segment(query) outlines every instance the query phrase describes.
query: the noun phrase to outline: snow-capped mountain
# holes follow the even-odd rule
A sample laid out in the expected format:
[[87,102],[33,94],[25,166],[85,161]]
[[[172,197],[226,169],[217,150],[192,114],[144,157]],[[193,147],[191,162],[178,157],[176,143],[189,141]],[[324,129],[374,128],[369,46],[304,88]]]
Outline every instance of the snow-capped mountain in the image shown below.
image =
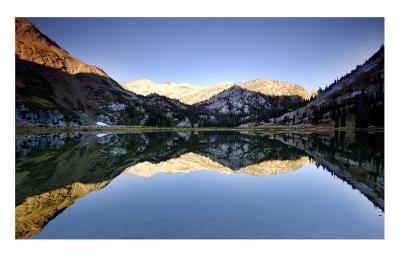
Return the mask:
[[165,96],[169,98],[178,100],[183,103],[190,105],[193,105],[208,100],[212,97],[234,86],[240,87],[254,92],[269,96],[299,96],[305,99],[310,98],[310,93],[302,87],[296,84],[286,82],[282,82],[274,80],[266,80],[258,79],[242,83],[224,82],[206,86],[192,85],[188,83],[174,83],[172,82],[158,83],[145,79],[122,83],[121,84],[122,87],[127,90],[143,96],[155,93]]

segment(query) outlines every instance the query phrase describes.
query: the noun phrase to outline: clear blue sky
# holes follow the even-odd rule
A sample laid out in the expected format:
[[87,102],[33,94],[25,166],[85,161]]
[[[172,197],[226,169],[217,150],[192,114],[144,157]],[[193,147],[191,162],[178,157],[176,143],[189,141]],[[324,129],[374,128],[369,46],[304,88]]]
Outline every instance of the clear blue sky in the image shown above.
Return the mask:
[[116,80],[121,82],[144,78],[159,82],[169,81],[178,82],[185,82],[202,85],[225,81],[246,81],[258,78],[279,80],[297,83],[309,89],[331,83],[335,78],[344,74],[363,62],[375,52],[384,41],[384,18],[226,18],[31,18],[32,22],[44,33],[73,55],[83,61],[100,67]]

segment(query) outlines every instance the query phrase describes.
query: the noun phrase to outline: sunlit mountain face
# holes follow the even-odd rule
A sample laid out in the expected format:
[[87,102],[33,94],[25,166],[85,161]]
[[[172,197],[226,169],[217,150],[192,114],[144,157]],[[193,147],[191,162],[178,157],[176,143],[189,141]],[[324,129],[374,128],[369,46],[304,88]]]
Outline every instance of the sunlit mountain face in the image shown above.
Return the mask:
[[296,84],[287,82],[283,82],[275,80],[266,80],[258,79],[245,82],[223,82],[211,85],[204,86],[192,85],[188,83],[174,83],[172,82],[158,83],[145,79],[121,83],[123,88],[134,93],[145,96],[153,94],[158,94],[169,98],[178,100],[183,103],[190,105],[197,104],[208,100],[213,97],[234,86],[258,93],[268,96],[298,96],[304,99],[310,99],[310,93],[302,87]]
[[[196,182],[190,182],[197,176],[204,176],[214,183],[207,184],[213,194],[217,193],[222,198],[232,190],[232,185],[236,185],[236,192],[255,201],[264,194],[269,194],[263,201],[271,201],[271,192],[260,193],[264,190],[277,190],[277,197],[282,195],[279,190],[285,190],[289,199],[295,188],[303,189],[322,173],[327,178],[345,182],[336,185],[350,194],[354,192],[373,208],[382,212],[384,208],[383,195],[383,148],[381,134],[352,133],[320,134],[299,134],[239,132],[155,132],[153,133],[107,134],[72,133],[18,136],[16,140],[16,238],[45,237],[51,235],[52,231],[64,231],[59,227],[69,223],[65,220],[73,213],[98,207],[85,203],[94,197],[104,195],[103,202],[124,188],[121,184],[132,183],[129,190],[151,190],[146,192],[133,192],[127,199],[136,199],[138,203],[127,203],[117,199],[112,200],[125,208],[139,204],[144,216],[137,216],[137,221],[149,215],[144,212],[153,205],[155,200],[142,198],[151,196],[158,190],[174,185],[172,189],[165,189],[161,194],[175,194],[174,201],[180,201],[184,209],[188,195],[195,194],[197,198],[206,197],[198,187],[202,185],[201,178]],[[143,238],[151,237],[146,232],[135,229],[126,233],[135,231],[140,234],[127,234],[126,237]],[[118,216],[138,209],[120,210],[116,208],[112,216]],[[227,199],[224,203],[213,202],[209,204],[228,204],[227,208],[236,208],[234,203]],[[221,238],[232,237],[247,237],[239,233],[234,235],[221,234]],[[273,181],[280,184],[279,189],[267,185]],[[306,181],[297,181],[303,174],[310,176]],[[101,237],[101,232],[95,235],[85,234],[89,238]],[[315,203],[314,194],[304,197]],[[253,193],[243,186],[250,182]],[[193,234],[181,237],[197,238],[202,236]],[[83,237],[83,230],[74,237]],[[180,235],[165,235],[170,239]],[[323,195],[325,189],[316,187]],[[66,234],[52,237],[65,238]],[[151,191],[155,182],[158,188]],[[255,208],[256,204],[247,208]],[[161,209],[156,213],[164,213]],[[156,208],[162,208],[161,204]]]

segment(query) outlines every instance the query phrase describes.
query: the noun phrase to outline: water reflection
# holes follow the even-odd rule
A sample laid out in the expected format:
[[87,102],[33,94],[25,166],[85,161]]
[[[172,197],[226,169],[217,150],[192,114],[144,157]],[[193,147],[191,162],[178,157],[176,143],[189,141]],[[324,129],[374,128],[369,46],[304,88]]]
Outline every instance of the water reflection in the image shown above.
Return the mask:
[[327,171],[338,177],[366,196],[372,203],[383,210],[384,206],[383,195],[384,191],[383,178],[383,134],[351,133],[309,134],[289,133],[188,132],[168,133],[94,134],[80,133],[17,137],[16,142],[17,159],[16,164],[16,238],[28,238],[40,232],[46,224],[78,199],[89,193],[103,188],[121,173],[147,177],[162,173],[172,174],[179,173],[188,173],[198,170],[207,170],[226,174],[240,173],[258,176],[264,176],[296,171],[306,164],[311,164],[324,167]]
[[178,157],[154,164],[150,162],[142,162],[125,169],[124,173],[134,174],[138,176],[149,177],[159,173],[173,174],[178,173],[188,173],[199,170],[203,170],[222,173],[224,174],[237,173],[245,173],[257,176],[270,175],[287,172],[294,171],[300,168],[305,164],[313,162],[308,157],[303,156],[296,160],[269,160],[237,169],[232,169],[221,164],[205,156],[204,156],[190,152],[182,155]]

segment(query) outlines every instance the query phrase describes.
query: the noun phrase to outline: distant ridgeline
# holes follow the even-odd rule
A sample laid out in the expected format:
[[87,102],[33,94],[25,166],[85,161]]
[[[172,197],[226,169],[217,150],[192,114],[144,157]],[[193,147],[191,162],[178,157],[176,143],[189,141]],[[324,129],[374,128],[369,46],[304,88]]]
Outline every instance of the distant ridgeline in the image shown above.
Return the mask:
[[384,51],[383,47],[367,61],[348,74],[314,96],[297,84],[268,80],[255,80],[242,83],[223,83],[203,88],[186,84],[176,84],[172,83],[156,84],[150,81],[141,81],[119,84],[98,67],[84,63],[70,54],[36,28],[28,19],[16,18],[16,126],[39,126],[77,127],[85,125],[132,125],[166,127],[248,127],[266,124],[329,124],[338,126],[354,126],[358,127],[383,126],[384,92],[383,88],[384,70],[383,62]]

